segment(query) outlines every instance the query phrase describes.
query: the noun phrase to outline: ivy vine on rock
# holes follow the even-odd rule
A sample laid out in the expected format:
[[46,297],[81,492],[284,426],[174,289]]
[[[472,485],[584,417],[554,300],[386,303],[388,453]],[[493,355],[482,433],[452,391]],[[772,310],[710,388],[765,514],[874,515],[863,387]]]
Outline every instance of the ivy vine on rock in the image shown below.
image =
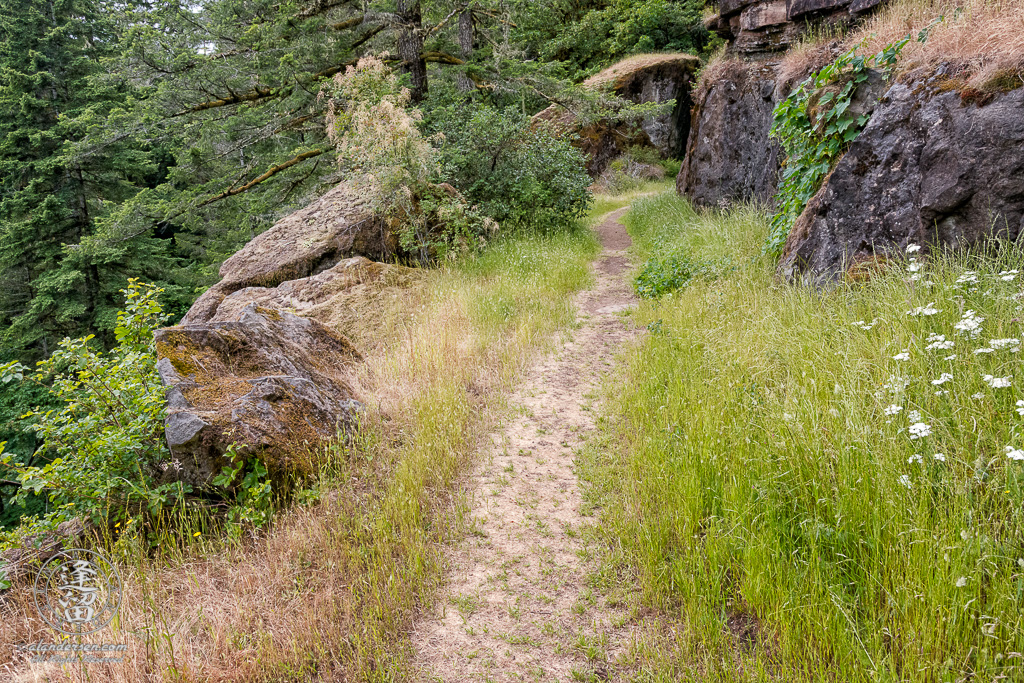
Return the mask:
[[779,140],[785,153],[782,178],[776,196],[777,211],[771,220],[771,230],[764,246],[764,253],[778,259],[793,224],[825,178],[868,122],[869,114],[853,105],[859,89],[878,73],[887,81],[903,48],[911,39],[909,35],[885,47],[878,54],[866,56],[856,54],[858,46],[841,55],[829,64],[813,74],[774,109],[771,137]]

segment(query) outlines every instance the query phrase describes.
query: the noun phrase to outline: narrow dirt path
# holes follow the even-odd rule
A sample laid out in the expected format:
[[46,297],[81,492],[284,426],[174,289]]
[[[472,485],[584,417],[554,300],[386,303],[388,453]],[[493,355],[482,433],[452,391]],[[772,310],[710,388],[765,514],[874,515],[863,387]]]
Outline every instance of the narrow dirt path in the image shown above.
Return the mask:
[[621,596],[601,590],[593,579],[599,565],[581,530],[594,521],[581,513],[582,501],[573,467],[573,454],[595,427],[595,391],[620,347],[638,334],[620,313],[636,304],[626,276],[630,239],[619,220],[626,208],[612,213],[597,228],[604,250],[595,264],[596,286],[577,295],[578,326],[568,343],[532,367],[509,402],[520,409],[517,415],[491,435],[492,446],[473,477],[469,493],[470,533],[451,554],[445,591],[439,601],[439,614],[425,616],[414,628],[413,642],[420,681],[560,681],[617,680],[618,658],[629,649],[634,627]]

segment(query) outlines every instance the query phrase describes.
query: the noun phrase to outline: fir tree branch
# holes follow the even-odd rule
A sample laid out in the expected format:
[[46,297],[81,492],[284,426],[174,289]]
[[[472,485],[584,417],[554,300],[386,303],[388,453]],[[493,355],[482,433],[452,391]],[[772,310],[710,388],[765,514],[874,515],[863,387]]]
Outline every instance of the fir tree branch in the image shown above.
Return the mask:
[[273,166],[264,173],[246,184],[236,188],[232,187],[200,203],[199,207],[205,206],[219,200],[242,193],[267,180],[277,174],[307,159],[315,157],[324,153],[324,149],[317,149],[302,153],[283,163]]

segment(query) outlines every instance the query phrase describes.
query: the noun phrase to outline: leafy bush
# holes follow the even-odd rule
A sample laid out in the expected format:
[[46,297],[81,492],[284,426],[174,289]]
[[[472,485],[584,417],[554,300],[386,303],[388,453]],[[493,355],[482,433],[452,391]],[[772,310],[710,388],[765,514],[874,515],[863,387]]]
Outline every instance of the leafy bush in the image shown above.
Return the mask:
[[[64,405],[58,410],[32,410],[20,417],[29,421],[41,444],[35,455],[46,463],[40,466],[15,460],[13,454],[3,454],[0,461],[17,474],[21,487],[14,501],[22,505],[31,494],[45,493],[54,507],[44,520],[52,525],[81,515],[97,522],[119,520],[136,508],[158,509],[187,491],[181,484],[155,484],[159,464],[167,461],[169,455],[163,436],[165,393],[157,374],[152,332],[167,319],[156,297],[164,290],[131,280],[126,291],[126,309],[120,312],[115,330],[117,345],[106,355],[92,347],[93,336],[64,340],[50,359],[40,362],[32,380],[43,386],[52,380],[49,392]],[[15,362],[0,367],[3,377],[17,380],[26,369]]]
[[658,298],[670,292],[684,288],[695,280],[714,279],[720,276],[728,267],[727,262],[693,258],[683,250],[668,254],[656,256],[649,259],[635,279],[634,286],[638,296],[642,298]]
[[436,106],[428,126],[438,142],[441,165],[440,178],[456,187],[482,212],[507,228],[533,230],[545,232],[559,229],[584,216],[592,199],[589,188],[592,179],[585,173],[585,157],[567,141],[544,130],[531,128],[529,118],[516,108],[500,109],[487,104],[468,103],[464,99]]
[[[848,110],[858,87],[868,79],[872,66],[891,70],[904,46],[910,39],[909,35],[873,56],[857,56],[855,47],[812,75],[775,108],[771,135],[780,141],[786,153],[783,176],[776,197],[779,209],[771,220],[771,230],[763,252],[778,258],[795,221],[835,164],[864,127],[869,118],[866,114],[856,115]],[[825,89],[839,83],[838,91]]]
[[221,473],[212,479],[214,485],[234,492],[235,503],[229,507],[227,515],[227,528],[230,535],[238,537],[244,523],[260,528],[269,522],[272,514],[272,485],[266,465],[255,457],[246,459],[238,453],[237,447],[232,443],[225,454],[231,464],[223,468]]
[[685,0],[681,2],[666,0],[643,0],[639,2],[627,0],[616,0],[589,11],[577,22],[568,23],[544,48],[543,57],[564,61],[577,69],[579,75],[591,73],[624,56],[655,51],[674,51],[703,52],[714,39],[703,24],[703,0]]

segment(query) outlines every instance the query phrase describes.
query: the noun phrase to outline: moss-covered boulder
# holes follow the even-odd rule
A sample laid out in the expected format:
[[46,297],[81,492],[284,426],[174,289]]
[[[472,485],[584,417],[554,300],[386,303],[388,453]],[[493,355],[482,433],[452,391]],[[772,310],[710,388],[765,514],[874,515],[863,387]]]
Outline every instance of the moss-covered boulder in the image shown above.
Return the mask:
[[249,303],[230,320],[182,325],[157,331],[158,373],[168,389],[167,439],[173,459],[166,471],[166,479],[183,481],[202,489],[228,464],[225,453],[231,444],[237,444],[239,453],[258,455],[276,479],[315,471],[318,444],[348,430],[359,407],[347,375],[362,358],[350,342],[318,321]]

